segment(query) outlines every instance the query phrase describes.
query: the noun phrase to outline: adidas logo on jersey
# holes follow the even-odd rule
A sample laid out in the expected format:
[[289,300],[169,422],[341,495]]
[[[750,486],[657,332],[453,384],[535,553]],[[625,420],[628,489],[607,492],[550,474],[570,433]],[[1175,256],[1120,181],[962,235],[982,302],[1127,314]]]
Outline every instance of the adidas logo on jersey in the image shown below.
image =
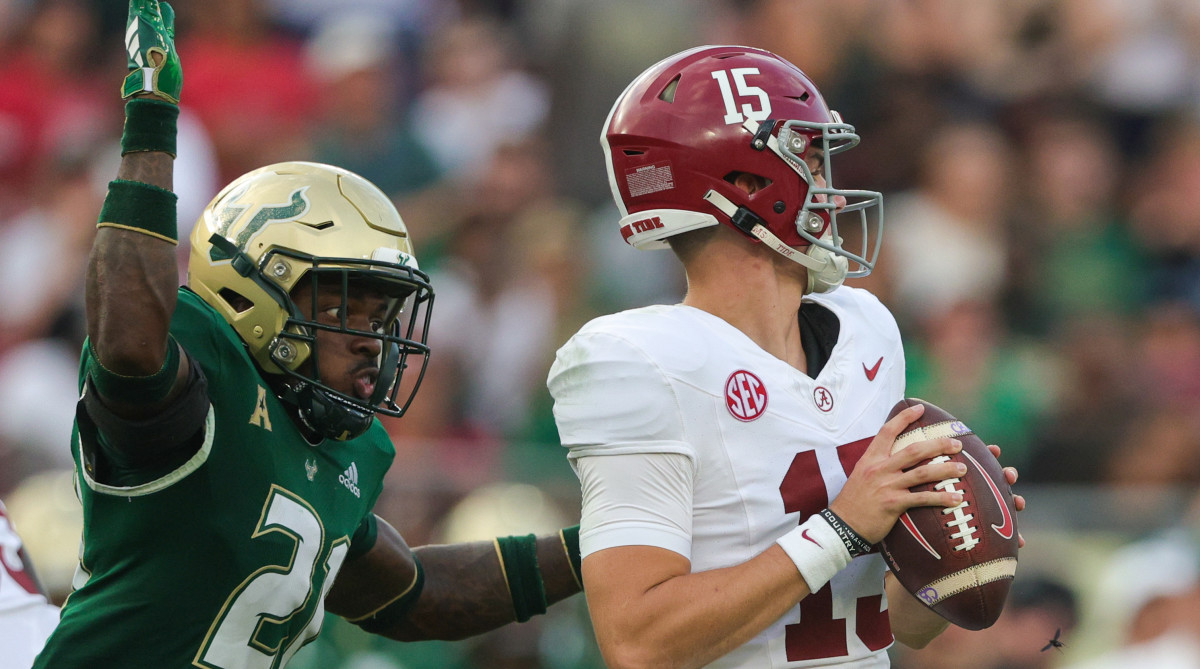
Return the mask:
[[352,463],[338,479],[341,483],[357,497],[361,499],[361,493],[358,484],[358,473],[356,463]]

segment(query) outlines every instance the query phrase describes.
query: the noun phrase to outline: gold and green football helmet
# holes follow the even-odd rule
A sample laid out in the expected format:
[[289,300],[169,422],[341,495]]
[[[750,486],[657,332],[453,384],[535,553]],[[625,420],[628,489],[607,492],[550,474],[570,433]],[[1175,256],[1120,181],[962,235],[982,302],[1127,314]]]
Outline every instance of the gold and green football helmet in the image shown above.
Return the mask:
[[[298,407],[300,418],[319,435],[336,439],[349,439],[366,431],[377,414],[400,416],[408,409],[423,376],[430,351],[426,343],[433,292],[426,274],[419,269],[403,221],[388,197],[369,181],[347,170],[318,163],[288,162],[263,167],[243,175],[224,188],[205,209],[192,231],[188,286],[225,318],[245,343],[252,357],[265,373],[290,376],[280,396]],[[320,380],[316,331],[328,330],[377,339],[382,345],[378,375],[369,398],[361,398],[334,389]],[[377,330],[352,329],[347,322],[345,305],[354,287],[365,285],[394,299],[386,323]],[[306,310],[292,300],[292,291],[303,281],[310,281],[315,295],[318,283],[341,285],[343,304],[340,328],[317,322],[314,308]],[[401,376],[409,365],[419,366],[402,386]],[[406,396],[396,401],[403,386]]]

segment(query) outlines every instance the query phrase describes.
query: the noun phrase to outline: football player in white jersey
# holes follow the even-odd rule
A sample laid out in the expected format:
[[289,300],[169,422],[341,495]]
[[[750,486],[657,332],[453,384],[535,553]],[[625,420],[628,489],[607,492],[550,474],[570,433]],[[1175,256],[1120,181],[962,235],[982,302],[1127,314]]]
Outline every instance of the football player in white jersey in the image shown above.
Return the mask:
[[[689,288],[683,304],[642,308],[599,318],[582,328],[559,352],[548,379],[560,435],[581,483],[583,576],[596,635],[606,661],[613,667],[884,667],[893,638],[920,648],[947,624],[892,580],[872,546],[885,536],[903,510],[920,505],[955,506],[961,497],[948,491],[913,493],[908,488],[961,474],[955,463],[931,464],[903,471],[930,457],[962,448],[952,438],[920,442],[891,456],[892,441],[922,411],[918,406],[886,421],[890,408],[904,396],[904,357],[897,325],[885,306],[865,290],[840,286],[845,278],[868,275],[878,255],[882,216],[880,193],[832,187],[831,158],[860,140],[799,69],[770,52],[723,45],[686,50],[655,64],[632,82],[611,110],[601,139],[624,240],[638,248],[671,248],[685,266]],[[854,233],[854,251],[842,245]]]
[[0,651],[0,669],[28,669],[57,624],[59,616],[59,608],[50,603],[28,560],[22,541],[9,520],[4,504],[0,501]]

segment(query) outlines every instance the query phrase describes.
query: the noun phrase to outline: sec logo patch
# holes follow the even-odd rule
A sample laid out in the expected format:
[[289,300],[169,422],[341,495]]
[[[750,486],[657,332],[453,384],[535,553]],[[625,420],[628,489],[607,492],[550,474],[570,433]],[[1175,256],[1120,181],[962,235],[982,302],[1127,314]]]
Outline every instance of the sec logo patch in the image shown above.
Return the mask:
[[762,415],[766,408],[768,400],[768,395],[765,386],[757,376],[750,372],[743,370],[739,370],[732,373],[725,384],[725,395],[727,406],[732,416],[741,421],[751,421]]

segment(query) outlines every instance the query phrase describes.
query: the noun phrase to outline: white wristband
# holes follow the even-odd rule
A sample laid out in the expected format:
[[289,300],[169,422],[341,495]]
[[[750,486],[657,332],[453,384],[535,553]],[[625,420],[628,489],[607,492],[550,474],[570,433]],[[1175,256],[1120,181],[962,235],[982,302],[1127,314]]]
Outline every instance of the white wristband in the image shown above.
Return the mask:
[[777,542],[793,561],[809,588],[810,593],[820,590],[833,576],[850,563],[851,556],[838,534],[822,516],[814,514],[803,523],[778,539]]

